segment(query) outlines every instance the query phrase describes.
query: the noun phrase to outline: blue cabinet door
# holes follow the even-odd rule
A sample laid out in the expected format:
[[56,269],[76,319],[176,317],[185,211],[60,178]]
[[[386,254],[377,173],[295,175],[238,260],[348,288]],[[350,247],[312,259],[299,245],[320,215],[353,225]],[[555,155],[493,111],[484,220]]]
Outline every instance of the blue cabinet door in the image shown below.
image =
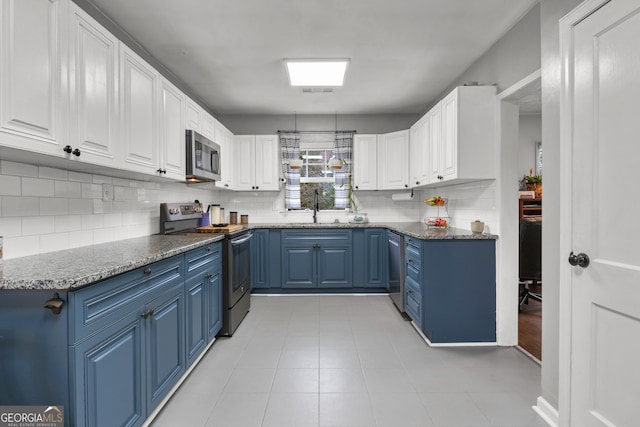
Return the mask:
[[306,245],[300,244],[300,246],[289,246],[283,248],[283,281],[282,288],[316,288],[316,266],[317,262],[316,249],[313,245],[309,244]]
[[169,290],[145,306],[144,310],[146,333],[146,356],[147,406],[149,413],[164,398],[185,371],[186,365],[186,354],[184,341],[185,325],[184,282],[179,282]]
[[387,252],[388,248],[387,243],[387,234],[385,229],[364,229],[365,243],[365,279],[364,286],[372,288],[382,288],[387,286],[388,279],[387,274],[388,257]]
[[207,341],[211,341],[222,328],[223,317],[222,296],[222,275],[220,266],[212,271],[214,272],[208,275],[206,284],[207,288],[205,294],[207,298],[207,310],[208,314],[207,319]]
[[187,365],[191,364],[205,347],[207,340],[206,328],[207,314],[207,291],[208,283],[207,272],[192,278],[186,282],[186,302],[187,308],[186,312],[187,320],[186,331],[187,359]]
[[352,287],[353,283],[352,278],[352,257],[350,245],[337,245],[331,242],[324,242],[316,246],[317,266],[317,288],[339,288]]
[[107,328],[99,334],[93,336],[72,348],[71,353],[72,381],[76,398],[73,407],[74,415],[71,424],[79,427],[90,426],[140,426],[146,418],[146,403],[144,398],[143,377],[144,323],[138,312],[134,312]]
[[252,277],[251,284],[252,288],[269,288],[269,280],[268,245],[269,230],[255,230],[251,242],[251,271]]

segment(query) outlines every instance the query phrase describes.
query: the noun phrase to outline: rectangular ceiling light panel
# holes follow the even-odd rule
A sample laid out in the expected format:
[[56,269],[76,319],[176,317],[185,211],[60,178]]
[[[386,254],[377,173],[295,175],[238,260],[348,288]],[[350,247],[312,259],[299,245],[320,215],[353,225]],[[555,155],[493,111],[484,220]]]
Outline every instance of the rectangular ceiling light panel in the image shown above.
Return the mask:
[[291,86],[321,86],[325,87],[336,86],[343,86],[344,79],[349,60],[343,59],[337,60],[291,60],[285,59],[285,61]]

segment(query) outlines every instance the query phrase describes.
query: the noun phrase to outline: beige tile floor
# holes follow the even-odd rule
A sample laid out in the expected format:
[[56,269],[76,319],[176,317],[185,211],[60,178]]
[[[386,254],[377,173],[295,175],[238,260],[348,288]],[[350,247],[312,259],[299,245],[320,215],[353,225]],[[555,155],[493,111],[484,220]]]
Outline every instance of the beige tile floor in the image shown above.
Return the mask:
[[276,427],[335,426],[398,427],[425,426],[448,427],[474,426],[535,427],[548,425],[531,409],[540,393],[540,367],[514,348],[488,347],[430,348],[395,308],[387,295],[375,296],[253,296],[250,312],[232,338],[219,338],[192,373],[153,422],[154,427],[194,426],[223,427]]

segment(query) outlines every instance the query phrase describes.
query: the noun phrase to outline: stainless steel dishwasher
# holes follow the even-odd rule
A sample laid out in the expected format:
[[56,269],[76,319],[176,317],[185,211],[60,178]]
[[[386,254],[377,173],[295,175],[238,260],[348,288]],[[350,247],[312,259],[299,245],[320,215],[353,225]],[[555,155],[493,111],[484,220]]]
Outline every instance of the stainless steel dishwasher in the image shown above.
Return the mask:
[[392,300],[400,312],[405,313],[404,302],[404,236],[387,230],[388,239],[389,275],[388,279],[389,287],[389,294]]

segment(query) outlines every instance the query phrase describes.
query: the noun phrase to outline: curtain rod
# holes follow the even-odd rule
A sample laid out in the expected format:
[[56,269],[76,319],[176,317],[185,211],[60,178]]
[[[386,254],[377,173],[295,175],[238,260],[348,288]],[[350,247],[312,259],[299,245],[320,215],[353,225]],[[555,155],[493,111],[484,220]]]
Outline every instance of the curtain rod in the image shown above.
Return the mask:
[[285,130],[278,130],[277,133],[299,133],[303,134],[310,133],[334,133],[332,134],[339,133],[355,133],[358,131],[352,130],[344,130],[336,131],[332,130],[330,131],[326,130],[322,131],[305,131]]

